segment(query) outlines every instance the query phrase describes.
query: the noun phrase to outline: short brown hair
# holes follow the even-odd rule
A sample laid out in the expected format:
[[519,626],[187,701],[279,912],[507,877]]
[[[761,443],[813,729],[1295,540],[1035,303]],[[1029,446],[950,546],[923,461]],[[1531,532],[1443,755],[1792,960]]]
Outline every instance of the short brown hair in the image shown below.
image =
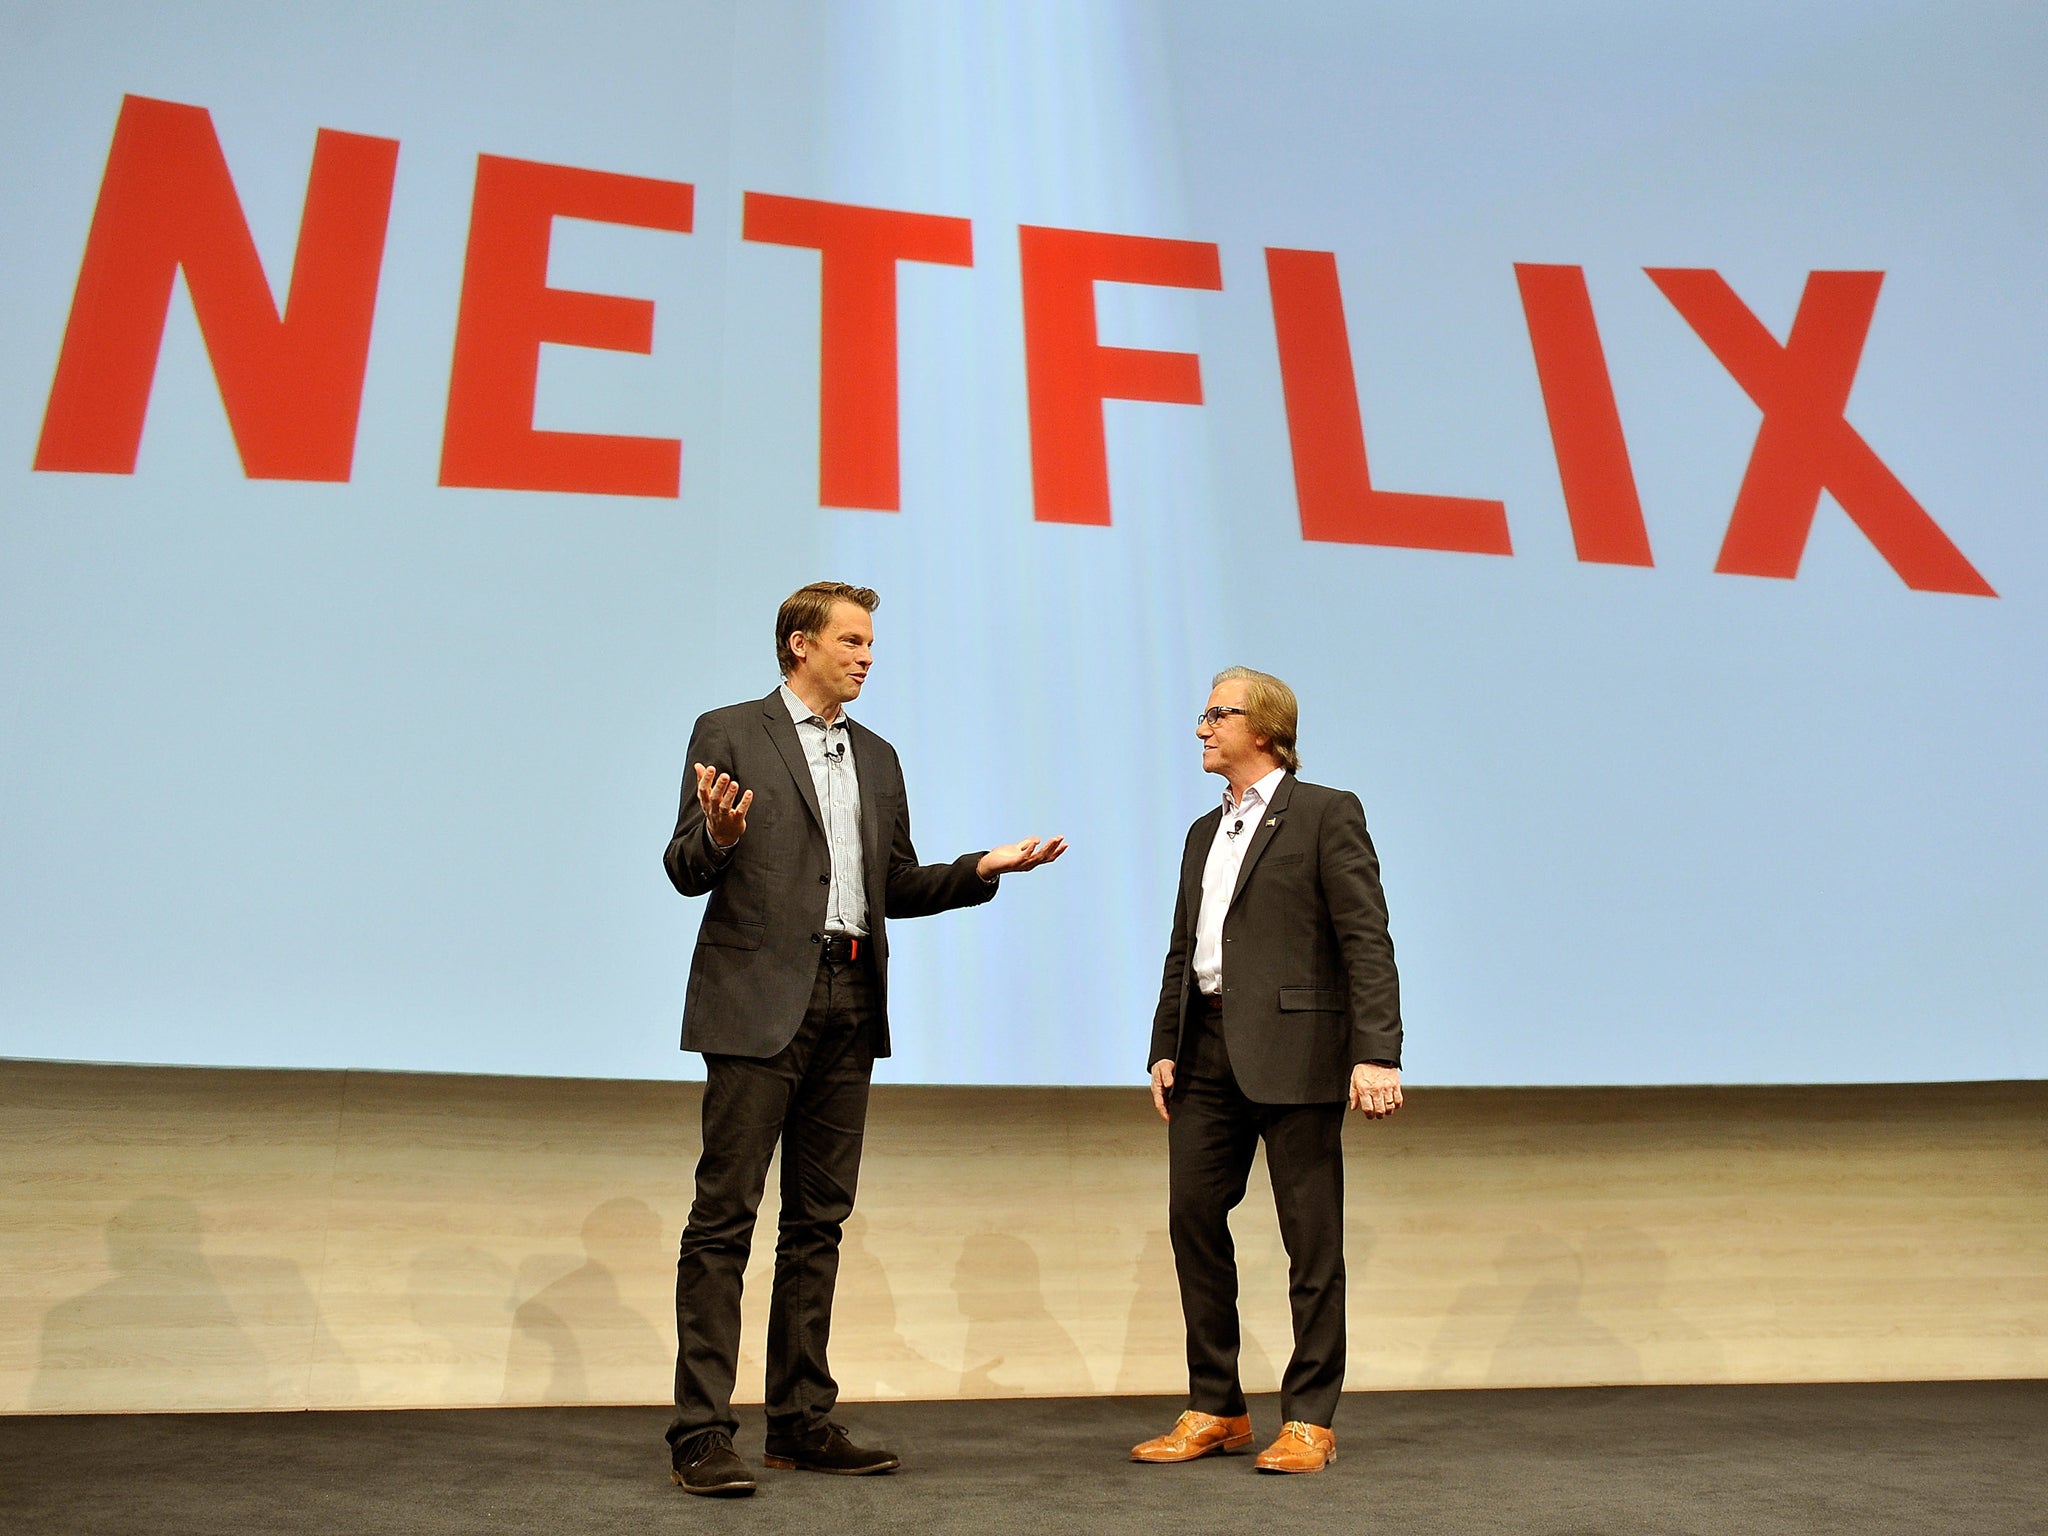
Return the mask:
[[798,662],[789,645],[790,637],[798,631],[815,640],[820,630],[828,621],[833,607],[838,602],[851,602],[871,613],[879,606],[879,595],[872,589],[839,582],[819,581],[807,584],[788,597],[779,608],[776,624],[776,653],[781,674],[787,678],[795,669]]
[[1296,747],[1298,720],[1298,701],[1292,689],[1277,677],[1242,666],[1232,666],[1216,674],[1211,687],[1233,680],[1246,683],[1246,724],[1254,735],[1268,738],[1269,750],[1287,771],[1298,774],[1302,763]]

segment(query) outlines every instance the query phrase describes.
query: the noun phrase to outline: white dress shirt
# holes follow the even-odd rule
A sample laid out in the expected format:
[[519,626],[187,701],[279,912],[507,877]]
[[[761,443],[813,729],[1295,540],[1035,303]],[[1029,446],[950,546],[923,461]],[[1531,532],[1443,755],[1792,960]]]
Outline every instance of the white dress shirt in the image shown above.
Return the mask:
[[1287,770],[1278,767],[1246,789],[1242,800],[1234,800],[1227,786],[1223,796],[1223,813],[1205,862],[1192,965],[1197,986],[1206,997],[1220,994],[1222,986],[1222,928],[1247,848],[1268,804]]

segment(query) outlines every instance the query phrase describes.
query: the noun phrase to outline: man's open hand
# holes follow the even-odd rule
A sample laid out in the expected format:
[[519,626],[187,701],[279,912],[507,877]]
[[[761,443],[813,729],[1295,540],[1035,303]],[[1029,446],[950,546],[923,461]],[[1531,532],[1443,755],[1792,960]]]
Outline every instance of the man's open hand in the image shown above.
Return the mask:
[[991,849],[978,861],[977,872],[984,879],[992,879],[1000,874],[1026,871],[1055,860],[1065,852],[1068,846],[1062,836],[1048,839],[1028,838],[1020,842]]
[[708,765],[692,764],[697,780],[697,795],[712,842],[721,850],[733,847],[746,830],[746,816],[753,798],[751,789],[742,793],[737,781]]

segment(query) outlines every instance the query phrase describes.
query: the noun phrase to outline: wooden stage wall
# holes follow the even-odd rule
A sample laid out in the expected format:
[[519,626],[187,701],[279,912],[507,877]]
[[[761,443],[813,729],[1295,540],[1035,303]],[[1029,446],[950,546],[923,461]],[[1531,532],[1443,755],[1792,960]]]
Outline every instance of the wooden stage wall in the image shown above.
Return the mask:
[[[0,1063],[0,1412],[663,1402],[673,1369],[673,1246],[688,1203],[700,1088],[688,1084]],[[2048,1083],[1904,1087],[1414,1091],[1400,1118],[1346,1130],[1352,1388],[2048,1376]],[[1181,1392],[1180,1316],[1165,1230],[1165,1135],[1142,1090],[897,1088],[876,1090],[859,1209],[846,1233],[833,1356],[847,1399]],[[1284,1262],[1261,1169],[1238,1220],[1249,1388],[1270,1388],[1289,1347]],[[741,1396],[757,1402],[774,1202],[772,1181],[748,1286]]]

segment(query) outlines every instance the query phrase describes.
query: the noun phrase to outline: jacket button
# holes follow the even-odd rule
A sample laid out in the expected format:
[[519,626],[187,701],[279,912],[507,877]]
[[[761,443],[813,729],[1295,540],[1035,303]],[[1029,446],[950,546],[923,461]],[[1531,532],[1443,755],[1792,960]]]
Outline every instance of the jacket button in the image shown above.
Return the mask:
[[821,874],[818,878],[818,882],[822,885],[829,885],[830,878],[829,874]]
[[814,932],[810,937],[810,941],[814,944],[821,942],[820,935]]

